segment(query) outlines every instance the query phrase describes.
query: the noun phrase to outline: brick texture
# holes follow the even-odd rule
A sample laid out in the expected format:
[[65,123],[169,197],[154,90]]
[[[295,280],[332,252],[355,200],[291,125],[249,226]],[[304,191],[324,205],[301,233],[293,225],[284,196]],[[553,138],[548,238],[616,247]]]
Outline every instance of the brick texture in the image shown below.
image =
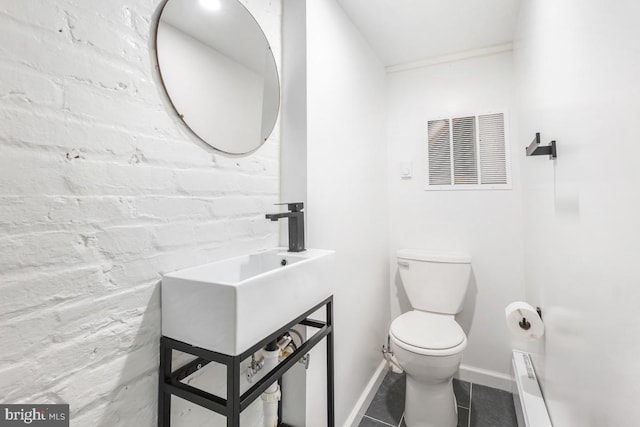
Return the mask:
[[[279,199],[279,127],[263,147],[249,157],[227,158],[187,136],[165,105],[154,76],[150,42],[152,19],[161,1],[6,0],[0,4],[0,339],[0,401],[4,403],[70,403],[72,426],[154,426],[156,422],[158,347],[160,332],[160,281],[163,273],[278,244],[278,226],[263,217]],[[263,26],[279,62],[281,1],[242,0]],[[173,426],[224,425],[224,420],[196,407],[176,402]],[[207,381],[216,382],[220,373],[212,372]],[[260,417],[254,407],[252,418]]]

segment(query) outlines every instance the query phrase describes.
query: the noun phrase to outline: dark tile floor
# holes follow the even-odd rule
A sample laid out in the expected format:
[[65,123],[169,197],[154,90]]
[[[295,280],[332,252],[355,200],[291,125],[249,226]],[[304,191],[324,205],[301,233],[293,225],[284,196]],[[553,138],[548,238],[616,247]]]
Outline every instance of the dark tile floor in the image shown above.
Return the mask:
[[[480,385],[454,379],[453,385],[458,405],[458,427],[517,427],[517,421],[511,393]],[[359,425],[361,427],[405,427],[404,418],[405,374],[396,374],[390,371],[384,379],[376,394]]]

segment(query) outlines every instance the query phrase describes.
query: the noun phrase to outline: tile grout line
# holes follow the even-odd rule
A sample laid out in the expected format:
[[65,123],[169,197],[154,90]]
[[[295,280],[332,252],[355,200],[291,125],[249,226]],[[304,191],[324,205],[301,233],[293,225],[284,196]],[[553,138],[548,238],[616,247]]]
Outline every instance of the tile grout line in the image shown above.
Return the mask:
[[[393,427],[397,427],[396,426],[389,424],[385,422],[369,416],[365,414],[365,415],[362,416],[370,419],[379,423],[381,423],[387,426]],[[402,418],[401,419],[402,421]]]
[[473,388],[473,384],[471,381],[470,384],[469,402],[468,415],[468,422],[467,427],[471,427],[471,411],[472,403],[471,405],[472,400]]

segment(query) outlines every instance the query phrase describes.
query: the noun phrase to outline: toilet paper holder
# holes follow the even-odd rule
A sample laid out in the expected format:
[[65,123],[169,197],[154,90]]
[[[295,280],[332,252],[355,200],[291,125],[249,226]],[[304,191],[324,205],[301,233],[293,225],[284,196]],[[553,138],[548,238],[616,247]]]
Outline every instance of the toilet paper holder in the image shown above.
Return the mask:
[[[519,325],[521,329],[525,330],[525,331],[530,329],[531,327],[531,323],[525,318],[527,317],[521,317],[523,318],[519,321]],[[542,312],[540,307],[536,307],[536,311],[538,314],[541,320],[542,320]]]

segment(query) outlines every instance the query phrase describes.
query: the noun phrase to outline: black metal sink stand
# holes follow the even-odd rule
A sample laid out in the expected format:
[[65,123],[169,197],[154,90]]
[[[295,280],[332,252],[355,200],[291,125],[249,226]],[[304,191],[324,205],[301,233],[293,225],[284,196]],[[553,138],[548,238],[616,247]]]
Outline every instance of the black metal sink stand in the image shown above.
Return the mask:
[[[232,356],[193,346],[189,344],[163,336],[160,343],[159,391],[158,402],[158,427],[171,427],[171,397],[174,395],[225,416],[227,420],[227,427],[240,427],[240,413],[245,409],[268,388],[277,381],[296,363],[323,339],[326,337],[327,361],[326,371],[327,391],[327,427],[335,427],[334,376],[333,304],[333,295],[259,342],[239,355]],[[301,346],[242,394],[240,394],[240,363],[270,342],[275,340],[296,325],[303,325],[317,329],[316,333],[305,341]],[[227,400],[181,382],[183,380],[211,362],[225,364],[227,374]],[[172,366],[172,355],[174,350],[197,356],[195,360],[173,371]],[[307,317],[324,306],[326,310],[326,322],[313,320]],[[286,426],[282,422],[281,407],[279,407],[279,425]]]

